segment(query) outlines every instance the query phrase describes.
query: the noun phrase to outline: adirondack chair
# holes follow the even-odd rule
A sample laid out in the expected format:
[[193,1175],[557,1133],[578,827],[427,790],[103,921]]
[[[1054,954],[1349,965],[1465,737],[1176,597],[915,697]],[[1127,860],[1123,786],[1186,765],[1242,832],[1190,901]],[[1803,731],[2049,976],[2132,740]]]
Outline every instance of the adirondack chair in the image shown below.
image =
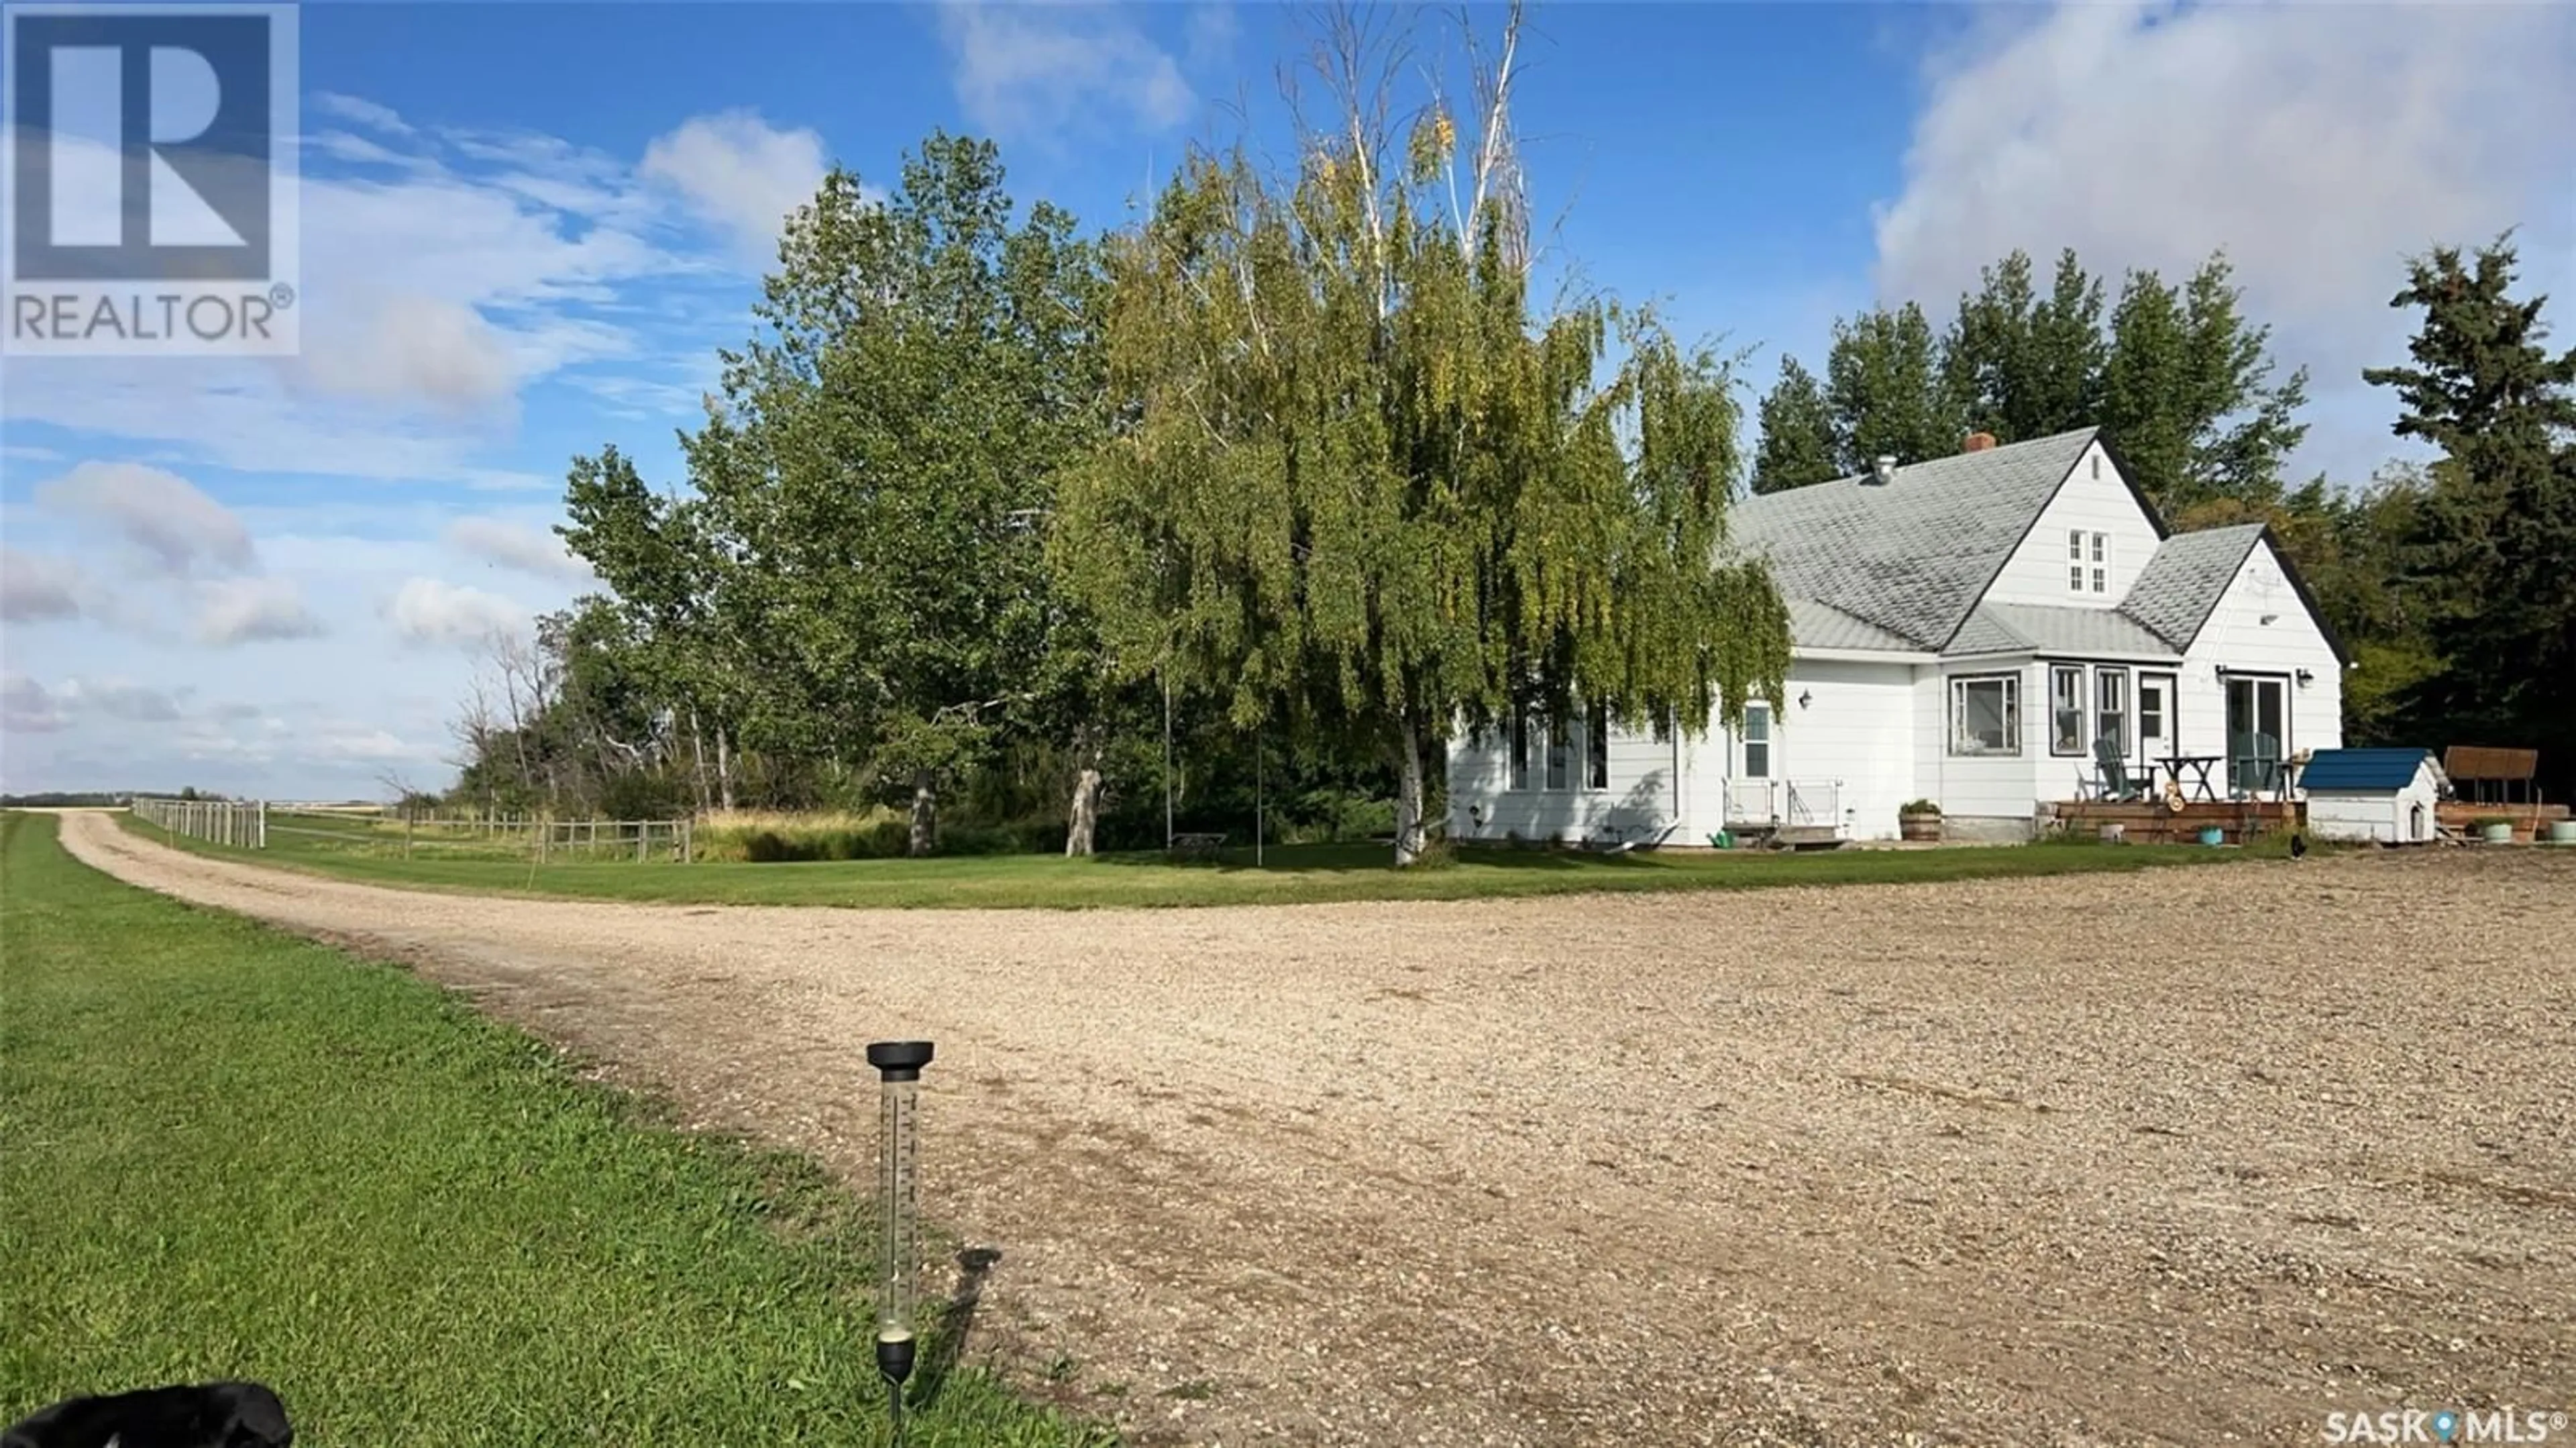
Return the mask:
[[2257,732],[2237,735],[2230,773],[2235,792],[2241,796],[2254,797],[2284,791],[2283,758],[2280,738]]
[[2148,781],[2130,773],[2119,740],[2106,736],[2096,740],[2093,749],[2095,776],[2092,785],[2095,797],[2106,800],[2128,801],[2146,798]]

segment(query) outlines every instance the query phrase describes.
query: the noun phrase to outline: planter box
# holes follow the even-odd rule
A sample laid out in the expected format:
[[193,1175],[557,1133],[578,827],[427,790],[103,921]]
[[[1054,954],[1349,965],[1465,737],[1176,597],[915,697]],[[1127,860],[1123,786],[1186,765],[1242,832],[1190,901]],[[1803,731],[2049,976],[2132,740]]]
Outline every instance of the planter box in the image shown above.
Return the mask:
[[2515,838],[2515,829],[2511,823],[2495,823],[2479,826],[2480,838],[2489,843],[2512,843]]
[[1899,818],[1900,826],[1900,838],[1905,841],[1924,842],[1938,842],[1942,837],[1942,817],[1937,814],[1907,813],[1902,811]]

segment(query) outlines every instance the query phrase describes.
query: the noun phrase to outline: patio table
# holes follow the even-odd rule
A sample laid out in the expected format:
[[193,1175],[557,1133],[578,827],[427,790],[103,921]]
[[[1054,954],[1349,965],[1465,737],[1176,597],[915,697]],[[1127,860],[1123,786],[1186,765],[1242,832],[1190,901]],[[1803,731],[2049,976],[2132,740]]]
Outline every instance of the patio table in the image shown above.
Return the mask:
[[[2224,756],[2196,756],[2174,755],[2158,761],[2165,766],[2171,779],[2178,785],[2184,786],[2187,798],[2196,790],[2198,800],[2216,803],[2217,797],[2209,777],[2211,768],[2222,762]],[[2186,770],[2189,780],[2186,784]]]

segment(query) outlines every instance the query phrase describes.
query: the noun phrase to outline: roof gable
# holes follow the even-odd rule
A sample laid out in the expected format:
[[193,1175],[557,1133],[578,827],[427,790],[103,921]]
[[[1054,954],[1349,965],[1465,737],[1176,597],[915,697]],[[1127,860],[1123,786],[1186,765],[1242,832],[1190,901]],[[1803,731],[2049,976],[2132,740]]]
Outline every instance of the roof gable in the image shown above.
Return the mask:
[[2173,535],[2162,542],[2118,609],[2180,649],[2188,649],[2265,529],[2260,524],[2247,524]]
[[2040,439],[1907,465],[1886,485],[1854,477],[1749,499],[1730,511],[1730,530],[1737,547],[1768,557],[1783,595],[1814,600],[1925,650],[1940,650],[1957,635],[1993,581],[2099,434],[2088,428]]

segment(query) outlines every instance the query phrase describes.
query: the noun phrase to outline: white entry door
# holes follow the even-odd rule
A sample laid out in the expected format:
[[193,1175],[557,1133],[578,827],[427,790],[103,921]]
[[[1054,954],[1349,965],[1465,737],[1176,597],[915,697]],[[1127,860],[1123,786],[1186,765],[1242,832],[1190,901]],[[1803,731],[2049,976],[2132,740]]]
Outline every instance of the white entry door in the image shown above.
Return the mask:
[[2141,762],[2152,763],[2174,755],[2177,734],[2174,713],[2177,689],[2173,674],[2141,673],[2138,684],[2138,736]]

